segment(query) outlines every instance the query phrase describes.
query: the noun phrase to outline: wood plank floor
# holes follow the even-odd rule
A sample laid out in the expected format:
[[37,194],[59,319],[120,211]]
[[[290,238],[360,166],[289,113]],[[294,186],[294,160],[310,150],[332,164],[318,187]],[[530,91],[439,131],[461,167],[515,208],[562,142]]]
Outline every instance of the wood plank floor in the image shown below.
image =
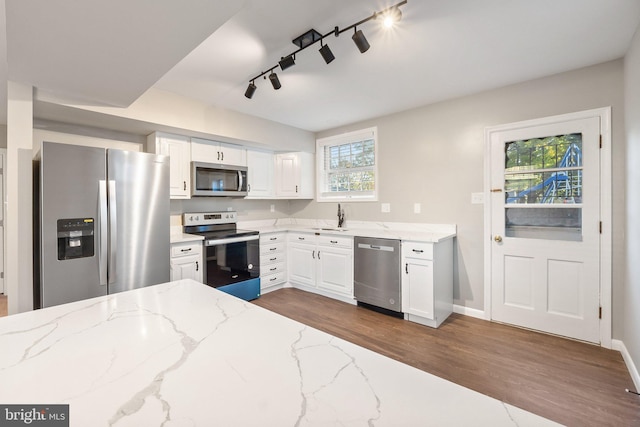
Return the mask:
[[640,426],[640,397],[625,392],[625,388],[635,389],[620,353],[600,347],[455,314],[451,315],[440,328],[434,329],[296,289],[286,288],[266,294],[253,302],[259,306],[456,383],[563,424],[571,426]]

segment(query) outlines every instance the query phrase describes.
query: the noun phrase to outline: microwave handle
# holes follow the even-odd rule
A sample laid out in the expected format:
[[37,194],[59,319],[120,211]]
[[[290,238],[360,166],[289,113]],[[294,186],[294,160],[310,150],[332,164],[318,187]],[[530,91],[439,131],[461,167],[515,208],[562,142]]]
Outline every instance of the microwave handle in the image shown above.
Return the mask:
[[242,171],[238,170],[237,172],[238,174],[239,182],[238,191],[242,191],[243,185],[243,178]]

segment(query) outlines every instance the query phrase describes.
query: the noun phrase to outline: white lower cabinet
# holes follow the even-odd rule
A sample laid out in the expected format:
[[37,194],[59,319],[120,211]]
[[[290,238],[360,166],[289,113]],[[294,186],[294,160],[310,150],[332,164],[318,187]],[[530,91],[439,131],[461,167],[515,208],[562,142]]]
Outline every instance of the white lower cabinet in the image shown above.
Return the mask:
[[430,243],[406,241],[402,241],[402,310],[405,314],[407,319],[427,326],[437,327],[452,313],[453,303],[453,240],[449,239],[436,243]]
[[287,279],[286,256],[286,233],[270,233],[260,235],[260,271],[261,293],[276,289],[280,286],[286,283]]
[[202,241],[192,241],[188,242],[172,243],[171,248],[170,269],[171,281],[185,279],[192,279],[202,283],[203,281],[203,268]]
[[319,235],[308,233],[294,233],[290,232],[288,242],[288,263],[289,281],[292,285],[347,300],[353,300],[353,238],[345,236],[325,235]]

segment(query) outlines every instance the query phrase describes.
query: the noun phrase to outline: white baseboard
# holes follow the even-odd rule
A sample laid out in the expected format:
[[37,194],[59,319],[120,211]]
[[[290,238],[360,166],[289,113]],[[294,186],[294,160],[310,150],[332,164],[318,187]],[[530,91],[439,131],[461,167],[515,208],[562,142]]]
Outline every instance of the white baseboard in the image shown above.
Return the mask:
[[484,320],[486,320],[485,316],[485,312],[482,310],[475,309],[464,306],[454,304],[453,307],[453,312],[456,313],[466,315],[471,317],[478,318]]
[[612,349],[615,350],[620,351],[634,383],[636,390],[640,390],[640,376],[639,372],[626,347],[622,341],[613,339],[612,342]]

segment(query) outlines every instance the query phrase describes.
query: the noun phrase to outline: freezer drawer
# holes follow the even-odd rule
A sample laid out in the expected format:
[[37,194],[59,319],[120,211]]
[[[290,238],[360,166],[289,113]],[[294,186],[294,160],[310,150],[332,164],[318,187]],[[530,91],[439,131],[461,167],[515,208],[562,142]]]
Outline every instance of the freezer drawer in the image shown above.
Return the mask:
[[357,301],[401,313],[401,263],[400,240],[362,237],[354,237],[354,296]]

